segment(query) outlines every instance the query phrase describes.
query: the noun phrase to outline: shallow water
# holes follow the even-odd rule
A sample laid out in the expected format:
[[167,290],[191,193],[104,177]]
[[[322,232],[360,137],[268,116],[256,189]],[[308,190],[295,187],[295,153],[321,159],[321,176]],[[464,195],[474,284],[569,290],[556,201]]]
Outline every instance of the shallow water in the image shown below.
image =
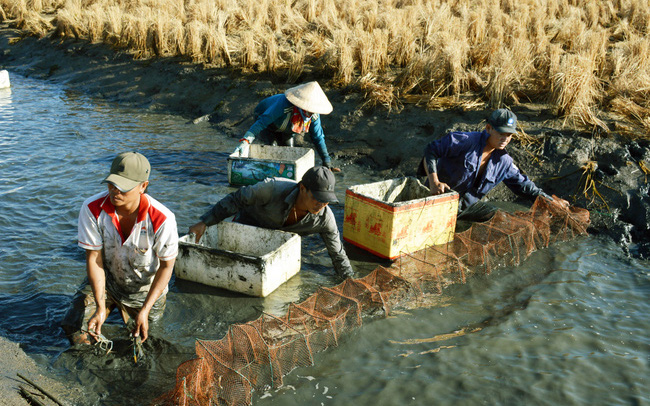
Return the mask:
[[[221,339],[230,324],[253,320],[263,311],[283,315],[289,302],[305,299],[320,285],[332,286],[338,283],[319,237],[303,238],[303,271],[267,298],[258,299],[173,279],[163,322],[151,330],[152,338],[145,343],[145,358],[134,366],[128,334],[115,316],[102,332],[116,341],[114,351],[108,355],[97,354],[95,349],[70,348],[58,325],[84,275],[83,253],[76,245],[76,219],[83,199],[103,189],[102,181],[116,152],[135,149],[147,155],[153,167],[149,192],[176,213],[181,234],[213,203],[231,191],[226,178],[226,156],[239,143],[216,132],[209,123],[191,124],[179,117],[134,110],[69,92],[58,85],[13,75],[11,91],[0,90],[0,281],[0,334],[20,343],[25,351],[64,380],[84,384],[89,405],[145,405],[173,386],[176,369],[181,362],[194,357],[194,338]],[[628,258],[611,241],[588,236],[537,252],[517,268],[505,268],[449,289],[422,308],[400,312],[389,318],[371,319],[336,348],[317,354],[314,367],[296,369],[285,378],[285,386],[254,394],[254,404],[308,405],[485,404],[649,404],[650,308],[650,263]],[[347,186],[381,180],[362,168],[349,166],[338,176],[337,193],[342,203]],[[362,276],[383,261],[348,246],[354,268]],[[343,205],[333,207],[341,227]]]

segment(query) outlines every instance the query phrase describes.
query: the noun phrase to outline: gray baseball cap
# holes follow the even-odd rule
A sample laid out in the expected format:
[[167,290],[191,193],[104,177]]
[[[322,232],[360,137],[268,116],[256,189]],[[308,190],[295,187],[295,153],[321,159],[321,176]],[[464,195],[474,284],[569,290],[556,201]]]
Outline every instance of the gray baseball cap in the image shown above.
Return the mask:
[[311,192],[315,199],[322,203],[339,203],[334,191],[335,181],[334,175],[329,168],[322,166],[316,166],[318,167],[313,167],[306,171],[301,180],[302,184]]
[[497,109],[491,113],[488,119],[488,123],[497,131],[503,133],[516,133],[517,118],[515,114],[509,110],[505,109]]
[[101,183],[110,183],[117,187],[121,192],[126,192],[134,188],[143,182],[148,180],[151,168],[149,161],[142,154],[135,152],[126,152],[118,154],[114,159],[111,166],[110,173]]

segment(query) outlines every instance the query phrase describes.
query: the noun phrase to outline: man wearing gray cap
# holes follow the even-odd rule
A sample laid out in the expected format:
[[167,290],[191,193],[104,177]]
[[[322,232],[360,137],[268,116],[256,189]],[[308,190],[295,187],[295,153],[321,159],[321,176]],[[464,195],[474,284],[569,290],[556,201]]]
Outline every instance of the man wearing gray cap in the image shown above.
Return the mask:
[[[508,109],[499,109],[492,112],[488,118],[485,129],[480,132],[452,132],[426,146],[420,174],[426,174],[428,183],[432,196],[453,190],[459,193],[460,197],[458,219],[472,221],[487,221],[496,213],[497,208],[479,200],[502,181],[516,194],[533,199],[540,195],[548,199],[553,199],[521,172],[505,149],[516,131],[517,116]],[[558,203],[564,206],[570,205],[566,200],[557,199]]]
[[328,204],[338,202],[334,191],[335,179],[331,169],[321,166],[311,168],[305,172],[300,182],[282,178],[268,178],[254,185],[243,187],[223,198],[201,217],[201,221],[190,227],[189,232],[195,234],[197,243],[208,226],[216,224],[235,214],[234,221],[248,225],[291,232],[301,235],[320,234],[324,242],[337,274],[342,278],[352,277],[354,274],[340,238],[334,215]]
[[171,211],[146,193],[151,167],[146,157],[136,152],[126,152],[120,154],[113,160],[109,175],[101,182],[107,184],[107,190],[91,197],[84,202],[80,211],[78,226],[78,245],[86,251],[87,281],[77,293],[62,325],[72,343],[91,343],[88,334],[97,340],[102,340],[101,327],[112,310],[118,308],[126,324],[132,328],[133,337],[139,337],[143,341],[148,338],[149,322],[162,318],[166,302],[166,295],[178,249],[178,236],[175,216]]

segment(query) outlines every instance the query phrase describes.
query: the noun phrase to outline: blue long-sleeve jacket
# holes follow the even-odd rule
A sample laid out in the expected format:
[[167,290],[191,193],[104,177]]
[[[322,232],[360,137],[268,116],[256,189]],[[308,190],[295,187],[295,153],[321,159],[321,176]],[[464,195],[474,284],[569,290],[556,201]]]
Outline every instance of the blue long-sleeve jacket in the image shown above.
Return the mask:
[[505,185],[518,195],[533,198],[540,195],[550,198],[547,194],[525,175],[520,170],[514,163],[512,157],[504,150],[494,150],[489,158],[485,171],[479,180],[477,179],[480,166],[481,155],[489,136],[487,131],[480,132],[453,132],[427,145],[424,152],[428,173],[437,172],[439,180],[447,184],[461,196],[461,209],[465,209],[482,198],[493,188],[503,181]]
[[[291,118],[294,105],[290,103],[284,94],[276,94],[262,100],[256,107],[254,111],[254,117],[256,117],[256,122],[252,125],[248,131],[256,137],[265,129],[275,132],[288,134],[292,133]],[[331,161],[325,142],[324,135],[319,114],[313,114],[309,128],[309,134],[318,154],[324,164],[329,164]]]

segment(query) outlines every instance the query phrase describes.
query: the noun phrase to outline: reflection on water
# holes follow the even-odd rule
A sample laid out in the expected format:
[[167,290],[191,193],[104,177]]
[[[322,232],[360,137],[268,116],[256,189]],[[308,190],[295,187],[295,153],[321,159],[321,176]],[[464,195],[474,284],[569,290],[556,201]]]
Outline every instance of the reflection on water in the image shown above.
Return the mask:
[[11,88],[2,88],[0,91],[0,116],[3,120],[7,119],[7,120],[11,119],[12,114],[11,107]]
[[[231,324],[253,320],[263,312],[284,315],[289,303],[305,299],[321,285],[330,286],[338,283],[319,236],[303,238],[302,272],[266,298],[254,298],[173,278],[163,323],[152,327],[152,338],[144,344],[145,358],[137,364],[133,363],[131,342],[118,317],[110,317],[103,333],[115,341],[114,351],[104,356],[88,348],[70,348],[58,325],[84,274],[83,254],[76,244],[76,219],[82,200],[106,187],[100,184],[116,152],[135,149],[147,155],[153,167],[149,192],[176,213],[180,232],[185,232],[209,206],[232,190],[226,179],[226,156],[239,142],[216,133],[208,123],[188,124],[183,118],[143,112],[103,103],[40,81],[13,76],[11,93],[0,89],[0,264],[0,334],[19,342],[25,350],[66,380],[81,382],[87,390],[88,403],[105,405],[146,404],[173,385],[177,365],[194,356],[194,339],[221,339]],[[318,354],[313,367],[298,369],[285,378],[286,386],[255,394],[255,404],[327,404],[384,405],[405,404],[599,404],[648,403],[648,306],[649,282],[648,263],[626,258],[615,245],[591,236],[536,253],[518,268],[502,269],[486,277],[475,277],[466,284],[448,288],[443,295],[428,297],[419,309],[398,309],[392,317],[371,319],[334,349]],[[342,203],[346,186],[382,180],[360,167],[347,167],[338,176],[337,194]],[[355,270],[362,276],[384,261],[347,245]],[[332,207],[340,227],[342,223],[343,204]]]

